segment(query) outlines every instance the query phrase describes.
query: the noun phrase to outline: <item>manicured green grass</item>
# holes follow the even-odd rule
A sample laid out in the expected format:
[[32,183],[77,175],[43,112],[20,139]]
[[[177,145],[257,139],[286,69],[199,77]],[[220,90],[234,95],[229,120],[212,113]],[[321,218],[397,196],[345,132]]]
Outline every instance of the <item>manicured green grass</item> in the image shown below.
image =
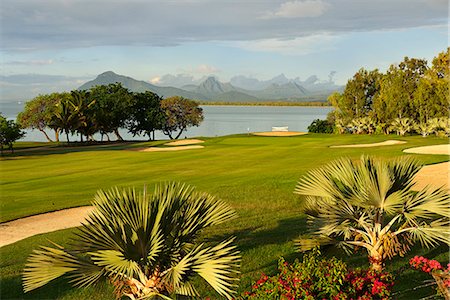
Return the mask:
[[[262,272],[275,273],[278,257],[283,256],[290,260],[301,256],[296,253],[292,240],[305,230],[306,222],[299,209],[299,199],[292,193],[297,181],[306,171],[342,156],[357,157],[364,153],[388,158],[406,154],[401,151],[406,148],[426,145],[447,143],[447,139],[415,137],[335,135],[312,134],[304,136],[286,138],[239,135],[205,139],[204,149],[175,152],[140,152],[123,150],[129,148],[161,144],[157,142],[73,149],[59,148],[55,150],[22,152],[13,157],[7,157],[0,161],[1,173],[0,177],[1,187],[0,218],[2,222],[38,213],[89,204],[96,190],[116,186],[134,186],[140,189],[145,183],[151,188],[154,184],[163,181],[181,181],[196,186],[198,190],[209,192],[228,202],[240,214],[238,219],[204,233],[204,238],[212,241],[235,235],[243,256],[241,280],[239,290],[243,292]],[[1,299],[22,298],[20,283],[20,273],[26,258],[33,249],[42,244],[49,244],[48,239],[63,244],[68,243],[68,234],[72,229],[33,237],[0,249]],[[25,298],[78,299],[109,299],[111,292],[105,284],[85,290],[71,290],[63,280],[32,293]],[[328,148],[331,145],[380,142],[389,139],[406,140],[408,144],[370,148]],[[447,249],[442,247],[431,251],[416,249],[406,258],[396,258],[388,267],[394,271],[407,264],[407,259],[420,250],[445,262]],[[419,284],[425,277],[417,271],[408,271],[399,276],[397,290],[405,290]],[[449,157],[440,155],[413,155],[425,164],[447,161]],[[348,260],[353,267],[366,264],[365,254],[349,257],[337,252],[336,254]],[[411,295],[429,295],[434,292],[429,288],[401,294],[397,298],[411,299]],[[215,294],[202,287],[203,292],[215,298]]]

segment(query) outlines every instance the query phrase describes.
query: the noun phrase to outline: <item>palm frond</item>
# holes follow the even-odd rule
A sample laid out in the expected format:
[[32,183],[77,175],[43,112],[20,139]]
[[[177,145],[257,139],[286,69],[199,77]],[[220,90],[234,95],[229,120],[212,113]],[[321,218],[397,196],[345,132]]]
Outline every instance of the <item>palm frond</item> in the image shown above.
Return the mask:
[[212,286],[221,296],[231,299],[231,295],[235,293],[233,288],[237,286],[233,283],[237,280],[236,276],[239,272],[240,262],[241,258],[235,246],[230,246],[234,239],[232,238],[213,247],[204,247],[202,243],[185,256],[179,263],[172,267],[166,275],[165,280],[172,283],[176,290],[180,288],[180,283],[185,276],[190,276],[194,273],[196,273]]
[[62,247],[57,245],[59,248],[43,247],[39,250],[34,250],[28,259],[23,274],[23,286],[25,293],[42,286],[59,277],[76,270],[79,266],[78,259],[74,256],[65,251]]

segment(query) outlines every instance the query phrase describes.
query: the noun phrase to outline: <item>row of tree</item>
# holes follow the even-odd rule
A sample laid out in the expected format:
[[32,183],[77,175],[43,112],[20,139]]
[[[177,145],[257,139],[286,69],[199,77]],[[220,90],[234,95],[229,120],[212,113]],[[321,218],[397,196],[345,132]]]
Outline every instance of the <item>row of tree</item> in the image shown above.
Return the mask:
[[[329,96],[328,100],[336,109],[328,115],[328,121],[335,126],[337,132],[346,132],[361,133],[362,128],[367,127],[366,133],[371,133],[377,131],[381,133],[388,133],[392,131],[403,132],[403,130],[398,130],[398,126],[412,130],[422,128],[421,134],[428,134],[433,131],[433,127],[437,128],[443,124],[448,128],[449,104],[449,86],[450,82],[449,59],[450,47],[447,50],[438,54],[433,60],[431,66],[423,59],[405,57],[401,63],[391,65],[385,74],[376,69],[370,71],[361,68],[347,83],[342,94],[337,92]],[[436,122],[442,124],[436,126]]]
[[68,142],[70,134],[78,134],[82,142],[94,140],[94,134],[99,133],[102,140],[105,135],[110,141],[109,134],[115,134],[118,140],[123,140],[118,128],[126,128],[133,136],[140,135],[146,136],[150,139],[154,139],[155,130],[160,130],[171,139],[177,139],[189,126],[197,126],[203,121],[203,113],[197,102],[181,97],[172,97],[164,99],[158,95],[148,91],[141,93],[133,93],[118,83],[113,84],[96,86],[87,91],[76,91],[40,95],[26,103],[24,111],[18,115],[17,122],[24,128],[29,128],[41,131],[48,141],[53,141],[47,133],[47,128],[55,131],[55,141],[59,141],[59,135],[64,132]]

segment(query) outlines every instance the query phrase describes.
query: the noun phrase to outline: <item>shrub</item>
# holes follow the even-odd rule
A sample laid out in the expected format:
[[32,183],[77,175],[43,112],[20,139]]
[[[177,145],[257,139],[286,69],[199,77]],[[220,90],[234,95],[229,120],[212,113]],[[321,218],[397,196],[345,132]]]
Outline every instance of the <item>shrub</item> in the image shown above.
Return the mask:
[[420,256],[416,256],[410,260],[410,264],[412,268],[422,271],[429,274],[433,277],[437,284],[439,293],[443,295],[446,299],[450,299],[450,263],[448,264],[446,270],[437,260],[430,260],[424,257]]
[[305,299],[313,300],[318,299],[333,299],[337,300],[354,299],[389,299],[393,282],[393,277],[388,273],[383,273],[372,270],[366,270],[360,269],[352,270],[348,270],[346,264],[334,257],[330,259],[319,258],[320,252],[316,249],[304,256],[302,262],[296,261],[292,264],[288,264],[282,257],[279,262],[279,273],[271,277],[264,274],[261,275],[260,279],[253,284],[251,290],[244,293],[240,299]]
[[315,133],[333,133],[333,126],[329,121],[325,120],[315,119],[308,127],[308,132]]

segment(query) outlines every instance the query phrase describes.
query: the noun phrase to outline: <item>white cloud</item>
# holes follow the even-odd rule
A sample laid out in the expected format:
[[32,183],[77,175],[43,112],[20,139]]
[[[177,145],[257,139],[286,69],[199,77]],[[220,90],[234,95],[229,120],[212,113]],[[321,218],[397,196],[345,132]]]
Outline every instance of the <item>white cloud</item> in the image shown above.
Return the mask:
[[264,17],[267,18],[302,18],[317,17],[322,15],[331,5],[321,0],[307,0],[303,1],[299,0],[295,0],[283,3],[276,11],[267,13]]
[[277,53],[285,55],[303,55],[325,51],[333,49],[336,43],[340,39],[337,35],[323,34],[312,35],[290,39],[264,39],[252,41],[238,41],[227,44],[229,45],[251,51],[262,52],[268,52]]
[[161,79],[159,76],[156,76],[149,80],[149,82],[153,84],[157,84],[160,83]]
[[200,64],[196,69],[197,73],[208,74],[220,72],[221,71],[217,68],[213,66],[205,64]]

